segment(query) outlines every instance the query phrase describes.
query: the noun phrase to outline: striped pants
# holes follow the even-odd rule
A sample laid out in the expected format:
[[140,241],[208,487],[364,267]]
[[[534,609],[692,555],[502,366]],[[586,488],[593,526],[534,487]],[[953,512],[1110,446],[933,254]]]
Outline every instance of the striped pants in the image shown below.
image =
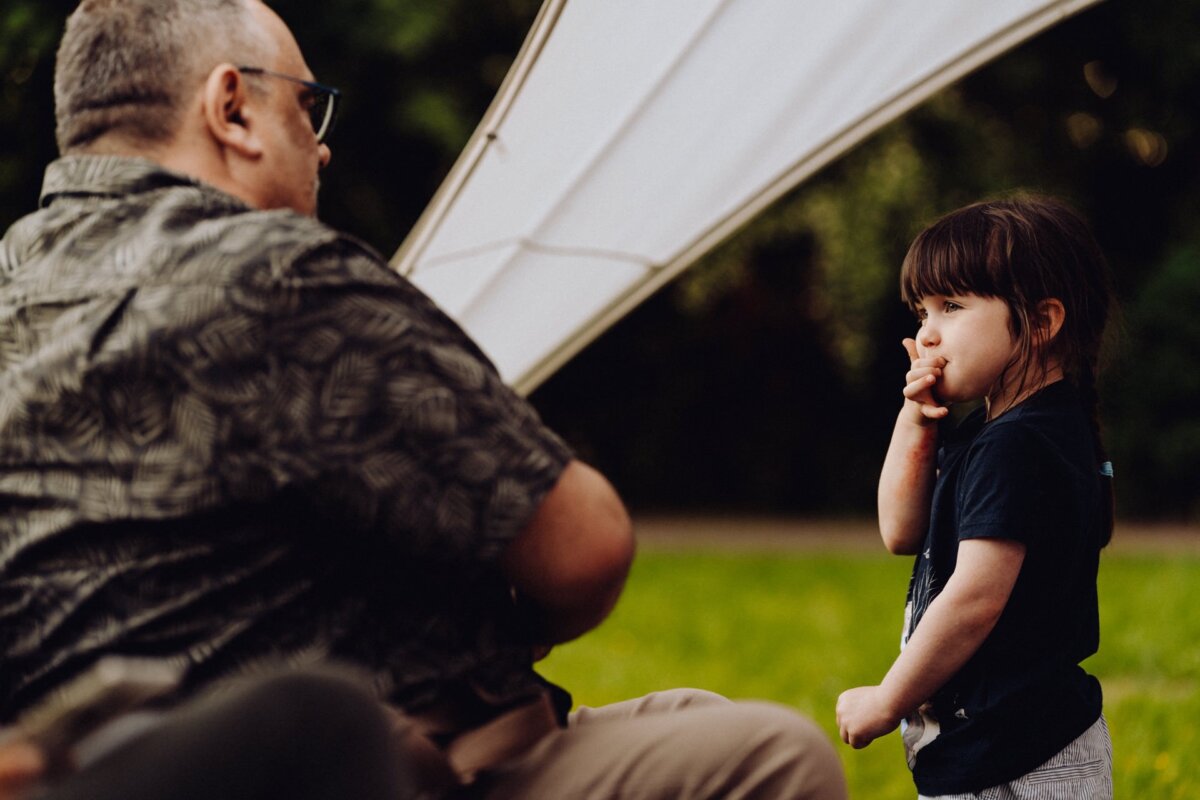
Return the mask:
[[939,795],[935,798],[920,796],[919,800],[1113,800],[1112,773],[1112,749],[1110,736],[1103,714],[1094,724],[1057,754],[1033,771],[1011,782],[989,788],[977,793]]

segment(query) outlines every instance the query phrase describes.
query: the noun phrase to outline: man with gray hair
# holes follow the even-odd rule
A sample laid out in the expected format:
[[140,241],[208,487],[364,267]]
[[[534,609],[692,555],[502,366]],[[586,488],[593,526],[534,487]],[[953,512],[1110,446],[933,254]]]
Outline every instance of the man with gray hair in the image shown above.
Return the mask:
[[57,61],[54,86],[57,121],[56,140],[62,154],[88,149],[100,139],[115,137],[145,147],[169,141],[181,123],[191,92],[179,89],[200,84],[214,63],[222,61],[240,63],[248,53],[271,53],[276,46],[253,21],[243,0],[204,0],[188,4],[185,16],[177,3],[131,3],[113,0],[82,3],[70,22],[71,34],[63,39]]
[[534,673],[535,656],[600,624],[618,600],[633,554],[632,528],[619,498],[602,475],[578,461],[524,400],[513,393],[463,332],[367,246],[316,221],[317,194],[339,92],[316,82],[287,26],[260,0],[84,0],[69,21],[59,52],[55,89],[61,158],[47,168],[40,210],[13,225],[0,245],[0,706],[0,724],[13,722],[105,656],[150,659],[182,670],[181,699],[226,678],[289,665],[331,662],[353,665],[411,733],[404,752],[428,755],[428,783],[440,792],[492,798],[647,797],[841,798],[846,792],[835,752],[815,725],[789,710],[682,690],[570,714],[570,697]]

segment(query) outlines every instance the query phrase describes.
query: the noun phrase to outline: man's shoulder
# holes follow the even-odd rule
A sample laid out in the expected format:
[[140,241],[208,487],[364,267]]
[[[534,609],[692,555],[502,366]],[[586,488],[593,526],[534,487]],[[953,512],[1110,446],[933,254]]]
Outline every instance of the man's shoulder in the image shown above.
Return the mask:
[[[288,210],[259,210],[216,188],[143,159],[109,156],[70,156],[48,166],[42,194],[43,209],[25,220],[26,233],[62,251],[56,255],[72,260],[74,238],[86,239],[90,273],[112,263],[127,277],[136,272],[140,283],[204,284],[303,278],[313,261],[326,265],[336,262],[357,280],[395,280],[381,255],[365,243],[314,218]],[[44,254],[48,247],[27,248]]]
[[[205,217],[197,222],[199,240],[208,242],[213,256],[221,263],[233,267],[240,265],[265,268],[270,279],[303,282],[315,279],[335,280],[339,277],[356,281],[391,282],[397,278],[380,254],[369,245],[352,235],[335,229],[316,219],[287,210],[238,209]],[[233,274],[242,274],[241,270],[235,269]]]

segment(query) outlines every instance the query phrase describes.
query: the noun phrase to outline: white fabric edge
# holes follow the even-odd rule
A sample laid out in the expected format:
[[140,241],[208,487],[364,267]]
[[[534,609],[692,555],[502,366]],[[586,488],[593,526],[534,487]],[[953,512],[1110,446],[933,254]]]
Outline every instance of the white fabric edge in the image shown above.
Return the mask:
[[476,168],[495,139],[495,132],[502,124],[538,60],[566,5],[567,0],[545,0],[523,44],[491,104],[457,160],[427,206],[388,264],[403,276],[410,276],[415,269],[416,263],[436,233]]
[[[512,386],[521,394],[528,395],[571,358],[646,299],[800,183],[883,127],[942,89],[1031,37],[1095,4],[1101,0],[1060,0],[1019,20],[866,114],[748,198],[746,202],[692,241],[677,254],[580,325],[573,334],[548,352],[537,364],[513,379]],[[409,277],[492,142],[561,16],[568,0],[546,0],[491,106],[430,203],[390,261],[390,267]]]
[[735,233],[782,196],[885,125],[899,117],[936,93],[1034,35],[1095,4],[1101,0],[1063,0],[1009,26],[939,71],[894,97],[891,101],[867,113],[854,124],[833,137],[821,148],[794,165],[719,223],[713,226],[677,255],[579,327],[574,335],[549,352],[536,366],[527,370],[512,381],[513,388],[522,395],[528,395],[563,365],[610,327],[712,249]]

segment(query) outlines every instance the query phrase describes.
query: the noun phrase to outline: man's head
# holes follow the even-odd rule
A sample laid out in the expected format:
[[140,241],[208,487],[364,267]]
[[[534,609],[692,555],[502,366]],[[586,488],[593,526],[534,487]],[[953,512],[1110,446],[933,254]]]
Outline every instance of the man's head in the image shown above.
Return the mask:
[[[316,212],[317,171],[329,160],[329,148],[317,142],[306,110],[313,92],[302,83],[280,79],[279,74],[311,82],[312,76],[295,41],[285,24],[259,0],[83,0],[69,20],[58,54],[55,83],[58,146],[61,152],[140,155],[213,184],[259,208],[291,208],[308,215]],[[242,73],[239,65],[257,68]]]

